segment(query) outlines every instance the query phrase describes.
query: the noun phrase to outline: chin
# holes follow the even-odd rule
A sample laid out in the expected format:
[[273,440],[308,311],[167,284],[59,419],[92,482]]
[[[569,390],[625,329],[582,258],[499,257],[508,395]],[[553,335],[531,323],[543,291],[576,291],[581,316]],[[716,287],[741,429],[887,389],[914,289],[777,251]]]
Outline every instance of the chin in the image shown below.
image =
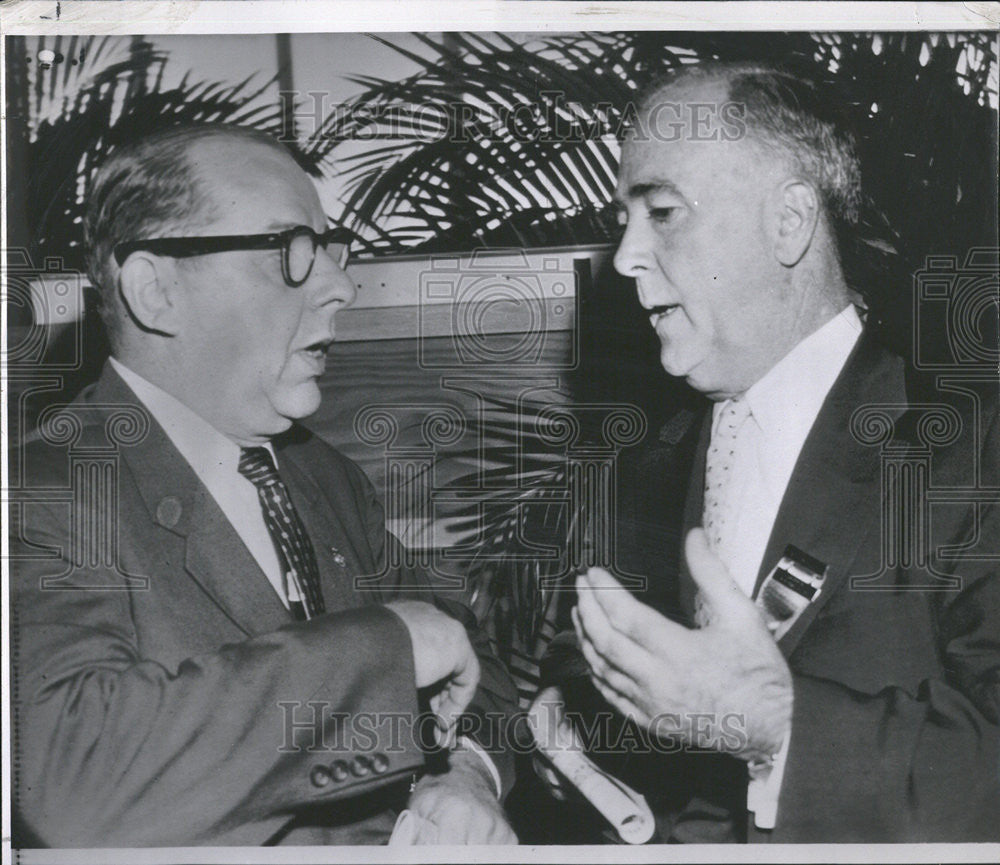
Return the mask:
[[671,353],[665,348],[661,353],[660,358],[661,366],[667,374],[673,377],[686,379],[690,385],[694,383],[690,380],[691,369],[691,365],[682,363],[675,353]]
[[321,403],[321,395],[318,387],[313,381],[279,394],[272,401],[272,405],[276,413],[283,419],[287,421],[286,429],[293,421],[308,417],[317,411]]
[[697,391],[712,401],[724,401],[735,397],[744,392],[745,388],[740,387],[734,382],[721,377],[710,378],[693,371],[684,377],[687,384],[693,389]]

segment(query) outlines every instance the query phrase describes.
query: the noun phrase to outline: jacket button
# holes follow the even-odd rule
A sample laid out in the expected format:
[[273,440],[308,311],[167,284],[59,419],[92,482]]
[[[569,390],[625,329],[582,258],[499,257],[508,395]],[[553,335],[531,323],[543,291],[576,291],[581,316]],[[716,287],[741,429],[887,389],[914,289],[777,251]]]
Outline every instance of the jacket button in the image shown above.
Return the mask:
[[343,782],[348,777],[349,771],[348,765],[345,761],[339,760],[333,763],[330,767],[330,771],[335,782]]
[[359,778],[367,776],[371,771],[368,758],[364,757],[357,757],[352,762],[351,767],[351,771],[354,776]]
[[327,786],[331,781],[331,775],[326,766],[319,765],[312,768],[310,775],[310,780],[313,786],[320,788]]
[[372,768],[376,774],[383,774],[388,770],[389,766],[388,758],[383,753],[377,753],[372,759]]

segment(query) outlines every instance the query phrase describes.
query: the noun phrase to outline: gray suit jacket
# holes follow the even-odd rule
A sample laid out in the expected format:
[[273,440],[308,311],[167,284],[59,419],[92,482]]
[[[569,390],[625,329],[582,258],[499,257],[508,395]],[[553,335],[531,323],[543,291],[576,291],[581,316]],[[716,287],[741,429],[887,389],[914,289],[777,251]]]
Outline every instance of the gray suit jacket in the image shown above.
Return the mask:
[[[70,451],[36,440],[25,448],[24,483],[38,494],[12,533],[13,633],[14,803],[22,824],[43,843],[55,846],[107,846],[292,843],[377,843],[384,840],[414,774],[423,770],[426,759],[413,720],[420,715],[409,636],[401,620],[379,603],[405,595],[431,600],[425,576],[415,571],[393,572],[359,590],[353,579],[381,572],[390,538],[372,487],[357,466],[301,427],[276,440],[280,470],[316,549],[327,613],[307,623],[295,622],[213,499],[155,421],[141,440],[118,449],[118,482],[107,520],[97,496],[103,468],[81,485],[86,494],[67,507],[70,456],[99,455],[117,406],[137,404],[135,396],[109,367],[98,382],[83,393],[69,411],[83,422]],[[475,710],[504,713],[515,707],[515,689],[461,604],[438,599],[438,604],[469,625],[484,670]],[[508,788],[513,774],[509,756],[496,756]],[[117,562],[107,552],[117,545]]]

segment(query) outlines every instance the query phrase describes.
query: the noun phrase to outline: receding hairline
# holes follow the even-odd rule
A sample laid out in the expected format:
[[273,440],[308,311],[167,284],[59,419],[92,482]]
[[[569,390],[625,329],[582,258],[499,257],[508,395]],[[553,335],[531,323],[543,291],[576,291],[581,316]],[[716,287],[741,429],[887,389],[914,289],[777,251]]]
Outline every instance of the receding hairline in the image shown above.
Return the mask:
[[647,113],[657,105],[670,101],[663,95],[672,90],[681,91],[718,86],[722,88],[721,98],[728,99],[731,93],[734,79],[744,74],[771,72],[778,71],[749,67],[714,67],[703,64],[693,64],[679,70],[671,77],[661,82],[641,97],[637,107],[639,113]]
[[[770,70],[756,67],[711,68],[708,64],[693,64],[687,66],[639,97],[632,125],[625,130],[621,142],[623,146],[636,143],[636,131],[644,125],[649,126],[650,116],[656,109],[665,106],[676,105],[684,111],[683,120],[687,123],[691,122],[691,113],[687,108],[730,102],[735,78],[742,74],[765,73]],[[735,139],[713,139],[705,139],[706,143],[732,143]],[[720,112],[716,111],[711,114],[712,122],[718,124]],[[764,144],[763,138],[752,133],[747,137]]]
[[[215,200],[228,194],[233,189],[245,189],[256,185],[253,177],[247,176],[248,168],[246,163],[254,154],[266,158],[273,158],[274,162],[258,162],[253,171],[272,172],[287,168],[305,188],[315,189],[314,184],[289,152],[276,141],[273,147],[261,140],[234,136],[232,141],[227,142],[224,135],[196,139],[185,143],[180,159],[185,163],[184,168],[200,191],[203,207],[198,211],[188,214],[190,218],[197,219],[202,216],[211,216],[210,210]],[[218,163],[204,165],[205,157]]]
[[663,95],[667,90],[717,85],[721,85],[724,99],[730,99],[734,85],[740,78],[755,76],[769,76],[799,80],[789,72],[781,67],[747,61],[734,62],[709,60],[700,62],[684,64],[665,74],[662,80],[653,83],[649,89],[639,95],[638,112],[647,111],[656,104],[663,101]]
[[[129,164],[155,162],[164,151],[175,150],[169,163],[179,172],[193,179],[200,174],[196,160],[191,157],[196,148],[216,146],[228,140],[228,146],[241,145],[257,145],[260,149],[283,155],[294,165],[300,167],[289,149],[269,134],[252,128],[222,123],[205,123],[201,124],[178,124],[132,141],[113,152],[95,179],[95,187],[99,188],[104,180]],[[201,208],[196,205],[186,216],[195,218]]]
[[[687,64],[673,70],[639,97],[633,126],[626,131],[622,140],[623,149],[636,143],[636,129],[649,121],[651,113],[659,106],[674,104],[687,108],[698,105],[731,102],[738,87],[744,79],[766,79],[803,83],[808,87],[814,86],[809,80],[804,81],[779,66],[750,62],[707,61]],[[734,145],[751,147],[760,155],[799,175],[798,157],[791,147],[777,145],[773,132],[744,116],[745,134],[739,138],[728,140],[709,139],[705,143]],[[813,183],[818,182],[818,178],[808,177]],[[717,122],[717,111],[712,122]]]
[[183,156],[189,156],[193,150],[200,147],[241,146],[253,147],[286,159],[298,167],[297,163],[292,154],[284,145],[270,136],[242,134],[234,131],[232,127],[223,127],[217,131],[210,131],[202,135],[194,135],[187,141],[183,141]]
[[[269,136],[242,134],[231,127],[223,127],[216,131],[212,131],[192,137],[188,140],[180,140],[175,143],[181,145],[177,160],[179,169],[188,172],[193,180],[203,182],[212,180],[212,176],[206,174],[198,159],[199,153],[210,154],[214,157],[221,153],[225,158],[224,167],[236,166],[246,152],[265,153],[297,169],[308,178],[288,149],[279,142]],[[246,149],[239,151],[241,147]]]
[[[784,74],[778,69],[747,65],[731,66],[707,64],[688,64],[641,96],[637,104],[634,124],[624,133],[622,145],[634,142],[636,130],[644,120],[648,121],[652,112],[659,107],[674,104],[685,108],[731,102],[734,85],[741,76],[759,74]],[[749,126],[746,140],[766,145],[766,139]],[[718,123],[720,112],[716,111],[710,116],[713,122]],[[685,122],[690,122],[690,114],[685,112]],[[718,143],[713,139],[705,143]]]

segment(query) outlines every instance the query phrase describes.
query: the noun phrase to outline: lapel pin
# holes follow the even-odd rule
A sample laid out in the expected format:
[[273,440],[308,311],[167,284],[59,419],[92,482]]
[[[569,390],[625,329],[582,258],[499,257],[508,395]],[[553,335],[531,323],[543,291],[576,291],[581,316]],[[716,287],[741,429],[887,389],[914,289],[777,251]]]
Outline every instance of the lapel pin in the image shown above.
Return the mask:
[[182,513],[182,506],[180,501],[176,496],[168,495],[159,502],[156,509],[156,519],[163,526],[167,528],[174,528],[179,521]]

